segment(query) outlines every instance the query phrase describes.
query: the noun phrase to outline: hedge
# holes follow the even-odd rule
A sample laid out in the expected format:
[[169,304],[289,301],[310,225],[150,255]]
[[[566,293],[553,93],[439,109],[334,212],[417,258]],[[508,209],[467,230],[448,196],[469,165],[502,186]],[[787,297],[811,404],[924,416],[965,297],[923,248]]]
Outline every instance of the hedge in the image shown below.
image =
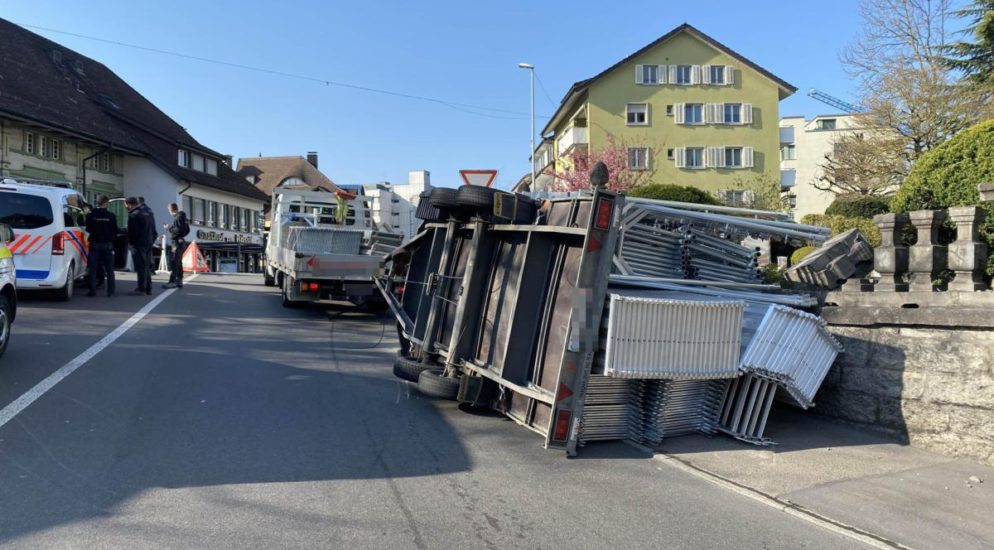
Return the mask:
[[707,192],[693,187],[667,184],[654,184],[650,183],[637,186],[630,191],[629,195],[635,197],[652,199],[714,205],[720,205],[717,199]]
[[808,245],[810,246],[804,246],[795,250],[790,257],[790,262],[791,266],[799,264],[804,258],[817,249],[817,247]]
[[801,223],[811,225],[816,225],[832,229],[831,236],[835,236],[855,227],[874,248],[881,244],[881,236],[879,230],[871,219],[861,218],[849,218],[841,216],[832,216],[816,214],[810,214],[805,216],[801,219]]
[[873,216],[880,214],[888,213],[890,209],[889,201],[879,197],[866,196],[860,195],[842,195],[835,199],[830,206],[826,209],[825,214],[829,216],[839,216],[851,218],[859,218],[872,219]]

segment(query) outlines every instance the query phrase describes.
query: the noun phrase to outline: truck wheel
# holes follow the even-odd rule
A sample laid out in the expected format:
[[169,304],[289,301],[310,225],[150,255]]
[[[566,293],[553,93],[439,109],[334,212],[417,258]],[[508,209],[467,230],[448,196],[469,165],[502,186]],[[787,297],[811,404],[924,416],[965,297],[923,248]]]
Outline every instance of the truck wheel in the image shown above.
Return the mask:
[[432,190],[429,199],[429,204],[433,207],[438,210],[438,217],[435,221],[444,222],[448,220],[450,214],[455,213],[458,208],[458,203],[456,199],[457,193],[457,189],[439,187]]
[[495,197],[497,193],[496,189],[471,185],[464,185],[458,189],[457,201],[461,210],[471,215],[475,215],[487,220],[491,218],[493,213]]
[[55,296],[56,300],[66,302],[71,300],[74,292],[75,278],[74,263],[70,263],[66,273],[65,286],[55,291]]
[[458,394],[460,383],[457,378],[449,378],[442,376],[441,371],[429,370],[425,370],[420,373],[418,380],[418,388],[421,393],[427,396],[451,400],[455,400]]
[[284,277],[283,280],[281,296],[282,300],[282,306],[286,308],[295,309],[300,307],[301,303],[290,300],[288,286],[292,284],[292,279],[288,277]]
[[431,370],[438,370],[438,366],[428,363],[424,363],[407,358],[399,355],[394,361],[393,370],[393,374],[399,378],[412,382],[418,383],[420,374],[424,371]]
[[276,283],[275,278],[269,275],[268,272],[264,271],[264,285],[268,287],[273,287]]

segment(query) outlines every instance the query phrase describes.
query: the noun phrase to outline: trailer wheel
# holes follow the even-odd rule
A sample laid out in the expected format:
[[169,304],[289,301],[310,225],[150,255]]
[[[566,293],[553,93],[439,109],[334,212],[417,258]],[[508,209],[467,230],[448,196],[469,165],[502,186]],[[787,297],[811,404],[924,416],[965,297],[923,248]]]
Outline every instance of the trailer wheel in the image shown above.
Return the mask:
[[268,287],[272,287],[275,286],[276,282],[275,278],[269,275],[267,271],[264,271],[264,285]]
[[497,190],[491,188],[472,185],[464,185],[458,189],[457,202],[461,206],[488,213],[492,211]]
[[455,400],[458,394],[460,383],[457,378],[450,378],[444,377],[440,371],[434,370],[425,370],[420,373],[418,380],[418,388],[421,393],[427,396],[444,399]]
[[454,213],[458,210],[458,203],[456,199],[457,190],[450,188],[436,188],[431,191],[428,199],[430,206],[437,210],[437,218],[433,220],[425,220],[430,221],[444,222],[448,221],[450,215]]
[[412,382],[418,383],[420,374],[424,371],[433,369],[438,370],[437,366],[429,363],[425,363],[410,359],[399,355],[394,361],[393,370],[393,374],[399,378]]

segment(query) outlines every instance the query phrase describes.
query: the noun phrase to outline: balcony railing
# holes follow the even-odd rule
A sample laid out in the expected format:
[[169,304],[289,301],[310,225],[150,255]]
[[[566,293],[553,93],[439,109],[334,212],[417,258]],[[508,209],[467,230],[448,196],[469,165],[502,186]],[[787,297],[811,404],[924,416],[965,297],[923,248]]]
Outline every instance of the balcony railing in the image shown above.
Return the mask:
[[564,132],[557,140],[557,146],[558,154],[562,155],[566,153],[576,145],[585,145],[589,143],[588,136],[588,128],[584,127],[571,127]]

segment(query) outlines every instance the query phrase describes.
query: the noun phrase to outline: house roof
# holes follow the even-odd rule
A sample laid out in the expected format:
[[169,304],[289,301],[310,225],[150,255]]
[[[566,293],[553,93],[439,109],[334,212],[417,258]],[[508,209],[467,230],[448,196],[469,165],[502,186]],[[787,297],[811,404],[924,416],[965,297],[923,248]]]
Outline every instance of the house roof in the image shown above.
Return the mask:
[[214,176],[179,166],[177,160],[180,147],[222,160],[223,155],[201,144],[182,127],[103,64],[0,18],[0,115],[88,141],[128,154],[147,157],[176,178],[222,191],[261,200],[267,198],[223,162],[219,162],[218,175]]
[[276,157],[249,157],[238,159],[237,172],[242,179],[254,175],[256,188],[270,197],[274,190],[284,181],[289,178],[298,178],[306,183],[310,190],[333,192],[339,189],[337,185],[309,162],[303,156],[280,156]]
[[758,72],[775,83],[780,88],[780,100],[797,91],[797,88],[691,25],[686,22],[617,62],[593,77],[576,82],[567,91],[555,113],[542,131],[542,136],[556,125],[564,112],[570,112],[582,93],[586,91],[590,84],[642,54],[683,32],[690,34],[729,56]]

